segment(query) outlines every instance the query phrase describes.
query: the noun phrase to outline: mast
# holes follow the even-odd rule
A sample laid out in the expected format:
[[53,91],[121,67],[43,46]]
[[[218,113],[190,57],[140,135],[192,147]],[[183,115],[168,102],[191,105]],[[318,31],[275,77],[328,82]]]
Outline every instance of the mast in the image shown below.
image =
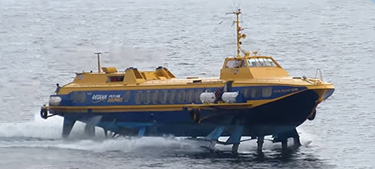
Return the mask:
[[98,73],[101,73],[101,69],[100,60],[100,54],[102,53],[99,52],[94,54],[98,55],[97,56],[98,66]]
[[247,38],[246,37],[246,35],[241,33],[242,28],[240,27],[240,23],[239,16],[241,13],[240,9],[239,9],[236,11],[232,13],[236,15],[236,27],[237,43],[237,56],[235,57],[241,57],[240,53],[241,51],[241,43],[242,45],[241,39]]

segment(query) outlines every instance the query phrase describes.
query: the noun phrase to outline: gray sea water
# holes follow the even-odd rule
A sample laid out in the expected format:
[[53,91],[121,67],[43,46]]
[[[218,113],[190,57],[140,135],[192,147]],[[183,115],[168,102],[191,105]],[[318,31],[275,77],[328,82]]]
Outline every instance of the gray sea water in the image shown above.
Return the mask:
[[[108,0],[104,1],[92,0],[0,0],[0,168],[25,168],[29,169],[54,168],[208,168],[374,168],[375,138],[375,96],[374,66],[375,62],[375,2],[368,0],[285,0],[281,1],[261,0],[234,1],[230,0],[163,0],[159,1],[145,0]],[[230,155],[228,146],[217,146],[217,151],[213,153],[201,148],[195,143],[172,137],[161,138],[119,139],[104,139],[100,132],[94,140],[82,138],[83,124],[77,124],[69,140],[60,139],[62,118],[56,117],[44,120],[39,117],[40,106],[48,102],[48,96],[54,92],[55,83],[65,84],[71,81],[76,72],[96,70],[96,60],[93,52],[102,52],[102,66],[116,66],[120,71],[130,66],[151,70],[160,65],[168,67],[177,77],[184,78],[188,76],[217,77],[224,58],[235,55],[235,29],[232,25],[234,16],[225,14],[239,7],[243,10],[242,23],[248,38],[244,40],[243,49],[256,50],[261,54],[273,56],[292,76],[314,76],[317,68],[322,70],[324,80],[334,83],[336,90],[333,96],[318,107],[316,120],[308,121],[298,128],[303,146],[287,154],[281,154],[280,145],[265,142],[264,157],[259,156],[255,153],[256,145],[255,141],[246,142],[240,145],[240,155]]]

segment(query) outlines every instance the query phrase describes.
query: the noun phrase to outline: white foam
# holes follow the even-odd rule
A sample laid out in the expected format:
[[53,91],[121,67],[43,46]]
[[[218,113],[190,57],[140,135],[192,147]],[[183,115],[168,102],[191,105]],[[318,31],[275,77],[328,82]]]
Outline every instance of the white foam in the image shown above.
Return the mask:
[[[5,138],[6,141],[1,141],[1,147],[32,147],[53,148],[57,148],[78,150],[93,151],[98,152],[115,151],[128,152],[137,151],[141,152],[147,149],[148,150],[161,151],[166,149],[175,150],[182,150],[201,151],[201,144],[196,141],[189,141],[179,138],[150,137],[126,139],[121,137],[116,139],[104,139],[104,135],[101,129],[96,130],[96,140],[82,140],[84,127],[83,123],[76,123],[69,138],[73,138],[74,139],[65,140],[61,139],[61,134],[63,118],[57,116],[50,118],[47,120],[41,119],[37,113],[33,121],[20,123],[0,123],[0,137]],[[310,135],[301,128],[297,128],[303,146],[308,146],[311,142],[314,136]],[[256,150],[256,140],[255,140],[240,143],[240,152],[252,151]],[[281,144],[275,144],[270,141],[265,141],[264,146],[263,146],[266,151],[281,147]],[[230,151],[231,146],[215,145],[218,150]],[[220,140],[225,141],[228,137],[221,137]],[[266,137],[266,140],[271,140],[271,137]],[[241,138],[245,140],[250,138]]]
[[146,137],[144,138],[136,138],[132,139],[120,138],[115,139],[93,140],[61,140],[63,139],[55,140],[27,140],[23,139],[19,140],[17,139],[4,141],[0,141],[0,148],[7,148],[46,148],[50,149],[52,148],[74,150],[84,151],[101,152],[125,152],[123,153],[131,152],[143,154],[152,154],[164,152],[166,151],[171,152],[179,151],[188,152],[200,152],[205,150],[200,148],[199,144],[193,144],[196,142],[185,141],[187,140],[165,138],[161,137]]
[[185,141],[177,139],[172,139],[160,137],[145,137],[143,138],[126,139],[124,138],[112,139],[108,139],[99,141],[95,140],[82,140],[75,142],[62,142],[58,144],[54,145],[50,145],[50,147],[54,147],[58,148],[78,150],[82,150],[98,152],[116,151],[125,152],[141,152],[148,153],[147,151],[159,152],[162,151],[169,150],[196,151],[201,151],[200,147],[196,144],[192,144],[192,142]]
[[79,122],[76,123],[68,140],[61,139],[61,134],[63,118],[57,116],[50,118],[47,120],[41,119],[37,113],[33,121],[18,123],[0,123],[0,147],[6,148],[13,147],[42,148],[56,148],[88,151],[101,152],[111,151],[130,152],[140,152],[151,149],[156,152],[165,150],[166,149],[192,151],[200,151],[199,145],[180,139],[161,137],[150,137],[126,139],[121,137],[116,139],[104,139],[104,132],[97,127],[95,140],[81,139],[84,138],[83,133],[84,124]]
[[46,138],[57,138],[61,137],[61,132],[62,118],[53,118],[46,120],[42,119],[39,117],[35,117],[34,121],[15,123],[0,123],[0,137],[25,137]]
[[312,139],[313,141],[315,136],[311,134],[310,134],[301,127],[299,127],[298,126],[297,131],[300,137],[300,141],[303,147],[304,146],[308,146],[312,143]]

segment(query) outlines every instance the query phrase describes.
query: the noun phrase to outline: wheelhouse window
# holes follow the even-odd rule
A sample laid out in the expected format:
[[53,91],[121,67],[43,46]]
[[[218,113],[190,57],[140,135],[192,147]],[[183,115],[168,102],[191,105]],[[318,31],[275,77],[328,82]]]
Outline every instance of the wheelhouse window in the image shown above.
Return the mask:
[[252,58],[248,59],[249,66],[252,67],[277,67],[276,63],[274,63],[274,61],[272,59],[268,58]]
[[107,81],[110,82],[123,82],[124,78],[124,76],[108,76],[108,77]]
[[242,60],[228,60],[225,67],[228,68],[235,68],[246,67],[245,62]]

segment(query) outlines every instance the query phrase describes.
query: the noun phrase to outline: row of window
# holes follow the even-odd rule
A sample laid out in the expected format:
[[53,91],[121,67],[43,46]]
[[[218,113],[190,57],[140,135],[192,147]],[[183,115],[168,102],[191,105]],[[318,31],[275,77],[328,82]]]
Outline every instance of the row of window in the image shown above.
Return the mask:
[[[201,93],[205,92],[205,89],[187,89],[185,90],[154,90],[132,91],[126,91],[123,96],[123,102],[127,103],[130,102],[137,104],[183,104],[200,103],[200,97]],[[273,92],[273,87],[253,87],[251,88],[244,88],[239,91],[239,97],[243,97],[244,100],[267,98],[271,97]],[[71,101],[74,103],[84,103],[87,97],[86,98],[87,92],[73,92],[70,97]],[[207,92],[219,92],[217,89],[207,89]],[[222,91],[219,93],[222,94]]]
[[267,58],[250,58],[248,61],[250,67],[277,67],[277,65],[271,60],[273,59]]
[[[251,58],[247,60],[250,67],[276,67],[278,66],[274,63],[272,59],[268,58]],[[225,66],[227,68],[237,68],[246,67],[244,60],[228,60]]]
[[260,98],[267,98],[272,96],[272,91],[273,93],[272,87],[258,87],[256,88],[246,88],[241,90],[242,95],[243,93],[244,98],[248,99],[253,98],[251,99]]
[[[144,91],[137,91],[135,95],[135,104],[170,104],[195,103],[199,103],[200,101],[200,94],[204,92],[203,89],[198,89],[196,90],[166,90]],[[130,97],[130,92],[125,93],[125,102],[129,101]]]
[[[186,103],[184,104],[195,103],[200,103],[200,94],[204,92],[203,88],[195,90],[191,89],[192,90],[167,90],[145,91],[137,91],[135,95],[135,104],[179,104]],[[254,88],[247,88],[240,90],[240,95],[242,94],[245,100],[251,99],[268,98],[272,96],[272,87],[258,87]],[[128,91],[125,95],[124,101],[126,102],[130,101],[130,92]],[[209,92],[216,92],[216,90],[206,90]]]

